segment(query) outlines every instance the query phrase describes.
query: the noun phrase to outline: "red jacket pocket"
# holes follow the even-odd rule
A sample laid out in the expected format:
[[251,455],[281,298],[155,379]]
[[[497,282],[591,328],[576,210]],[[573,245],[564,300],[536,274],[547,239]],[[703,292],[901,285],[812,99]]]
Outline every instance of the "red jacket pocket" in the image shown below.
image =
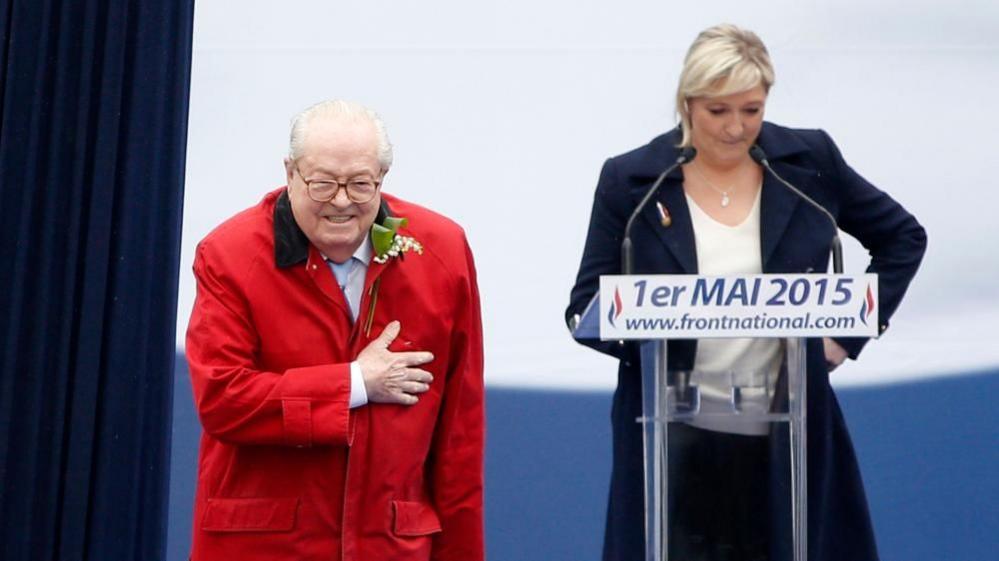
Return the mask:
[[419,536],[431,534],[442,531],[438,516],[431,506],[420,502],[392,500],[394,523],[393,529],[395,534],[401,536]]
[[294,529],[299,499],[295,498],[209,498],[202,522],[202,529],[206,531],[227,532],[249,532],[258,531],[285,532]]

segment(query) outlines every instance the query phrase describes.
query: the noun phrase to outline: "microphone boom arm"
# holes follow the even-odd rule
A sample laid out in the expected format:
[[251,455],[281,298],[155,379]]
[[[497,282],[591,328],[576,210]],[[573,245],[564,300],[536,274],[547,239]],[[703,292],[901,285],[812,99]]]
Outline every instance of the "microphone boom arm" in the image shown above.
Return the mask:
[[630,215],[625,227],[621,245],[622,261],[622,274],[628,275],[634,273],[634,263],[633,248],[630,233],[634,224],[641,212],[658,189],[669,173],[681,165],[691,161],[696,157],[696,150],[692,147],[683,148],[675,162],[663,171],[648,190]]
[[783,185],[816,209],[828,219],[833,228],[833,234],[830,242],[833,262],[833,269],[835,274],[843,274],[843,268],[842,244],[838,234],[839,230],[835,217],[825,208],[787,181],[773,170],[764,152],[758,145],[754,145],[749,151],[752,158]]

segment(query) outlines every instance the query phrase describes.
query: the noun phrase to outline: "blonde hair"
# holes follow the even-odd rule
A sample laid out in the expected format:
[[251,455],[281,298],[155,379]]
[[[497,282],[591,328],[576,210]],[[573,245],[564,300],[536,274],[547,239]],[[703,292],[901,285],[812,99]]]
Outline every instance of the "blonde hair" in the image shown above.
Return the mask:
[[681,123],[683,135],[679,147],[691,147],[691,123],[687,101],[692,98],[722,96],[749,90],[761,84],[768,93],[775,80],[773,67],[766,47],[756,34],[731,24],[721,24],[706,29],[699,34],[687,52],[678,85],[676,97],[676,111]]
[[289,147],[289,158],[295,160],[301,156],[303,145],[308,129],[315,120],[330,118],[367,119],[374,128],[377,140],[377,155],[379,163],[383,171],[387,171],[391,166],[393,159],[393,147],[389,140],[385,126],[378,114],[373,110],[359,103],[341,99],[334,99],[317,103],[307,108],[295,116],[292,120]]

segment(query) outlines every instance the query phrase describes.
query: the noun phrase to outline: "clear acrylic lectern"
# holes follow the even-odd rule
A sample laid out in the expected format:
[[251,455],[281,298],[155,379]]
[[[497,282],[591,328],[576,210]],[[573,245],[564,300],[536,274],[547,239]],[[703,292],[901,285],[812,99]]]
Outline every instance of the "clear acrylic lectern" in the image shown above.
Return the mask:
[[[672,371],[668,369],[667,339],[664,331],[661,337],[640,341],[643,397],[642,416],[635,420],[643,425],[644,447],[646,561],[669,560],[670,508],[671,497],[685,482],[669,480],[670,429],[679,423],[708,426],[723,424],[728,427],[745,425],[750,433],[764,426],[772,446],[779,446],[777,456],[787,460],[783,467],[771,466],[778,475],[760,483],[780,487],[770,497],[783,497],[786,504],[768,504],[761,514],[787,522],[776,525],[778,535],[772,534],[768,539],[782,541],[777,545],[796,561],[807,561],[806,375],[805,338],[781,338],[782,360],[778,368],[768,371],[746,372],[737,371],[707,373],[692,371]],[[600,307],[598,294],[575,323],[572,335],[578,340],[600,339]]]

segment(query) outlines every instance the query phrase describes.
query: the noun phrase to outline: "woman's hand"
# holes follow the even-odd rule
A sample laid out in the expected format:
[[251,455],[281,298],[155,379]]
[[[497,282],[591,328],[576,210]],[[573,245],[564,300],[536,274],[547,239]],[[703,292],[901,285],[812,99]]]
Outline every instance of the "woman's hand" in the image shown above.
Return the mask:
[[830,338],[823,338],[824,354],[828,369],[829,372],[831,372],[841,365],[848,356],[848,352],[836,342]]

